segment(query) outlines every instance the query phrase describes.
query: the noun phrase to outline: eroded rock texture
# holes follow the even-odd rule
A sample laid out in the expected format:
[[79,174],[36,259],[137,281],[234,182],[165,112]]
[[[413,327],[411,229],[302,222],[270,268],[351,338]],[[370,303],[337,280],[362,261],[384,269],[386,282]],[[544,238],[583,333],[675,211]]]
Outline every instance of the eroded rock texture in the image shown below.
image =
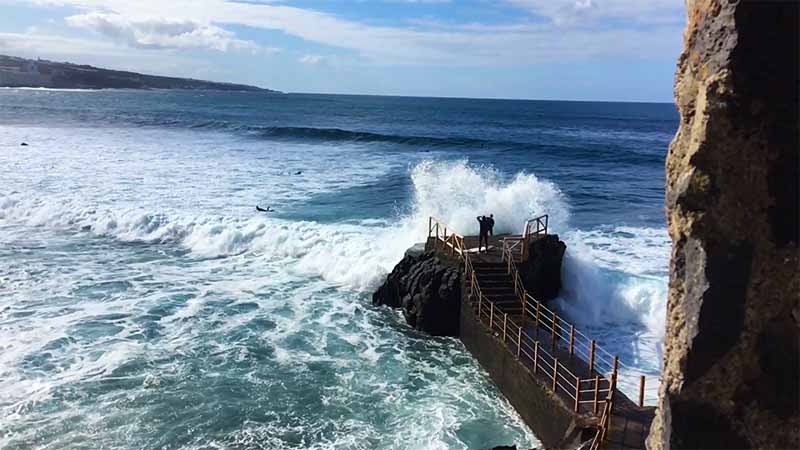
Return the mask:
[[566,245],[556,234],[549,234],[530,242],[528,249],[528,257],[526,261],[517,265],[524,284],[532,296],[538,300],[543,301],[551,300],[557,297],[561,288],[561,270],[564,254],[566,250]]
[[648,443],[650,450],[676,448],[800,448],[798,345],[800,330],[798,247],[798,45],[798,1],[687,0],[688,24],[685,33],[685,48],[678,64],[675,91],[681,118],[680,129],[670,147],[667,163],[667,203],[669,230],[673,243],[663,377],[659,409]]
[[403,314],[408,324],[417,329],[433,335],[450,336],[458,336],[461,299],[461,283],[462,271],[461,266],[442,260],[433,253],[407,252],[406,256],[397,264],[384,283],[373,295],[373,304],[402,308]]

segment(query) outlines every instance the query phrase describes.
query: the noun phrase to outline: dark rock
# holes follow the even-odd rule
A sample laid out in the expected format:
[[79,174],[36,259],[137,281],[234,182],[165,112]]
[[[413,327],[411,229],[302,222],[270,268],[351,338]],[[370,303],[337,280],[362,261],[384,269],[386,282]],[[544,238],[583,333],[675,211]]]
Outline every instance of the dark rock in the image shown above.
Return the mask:
[[432,253],[414,254],[417,252],[409,252],[395,267],[384,283],[373,295],[373,304],[401,307],[407,323],[416,329],[433,335],[446,336],[458,336],[461,299],[461,288],[462,268],[437,257]]
[[673,242],[667,310],[663,369],[658,408],[646,447],[652,450],[691,448],[800,448],[800,326],[796,314],[800,289],[799,253],[800,229],[800,171],[799,114],[800,4],[796,1],[708,0],[687,2],[688,16],[683,53],[678,62],[675,86],[676,103],[681,115],[680,128],[669,149],[666,165],[666,203],[669,232]]
[[550,234],[539,238],[529,243],[527,260],[517,265],[524,285],[530,294],[538,300],[544,301],[553,299],[557,297],[562,285],[561,280],[561,268],[566,246],[564,242],[560,241],[558,235]]
[[30,144],[25,143],[27,142],[23,142],[19,145],[22,146],[27,146]]
[[407,249],[404,255],[405,256],[413,256],[417,257],[425,253],[426,249],[426,243],[422,242],[423,243],[418,243]]

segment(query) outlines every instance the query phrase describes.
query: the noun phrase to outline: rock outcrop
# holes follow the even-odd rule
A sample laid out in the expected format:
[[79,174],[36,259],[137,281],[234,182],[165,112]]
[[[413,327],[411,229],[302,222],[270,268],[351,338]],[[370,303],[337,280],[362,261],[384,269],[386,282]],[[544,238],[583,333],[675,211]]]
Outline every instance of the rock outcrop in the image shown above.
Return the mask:
[[657,415],[647,445],[652,450],[679,448],[800,448],[799,383],[800,299],[798,165],[798,67],[798,2],[753,0],[687,0],[688,16],[684,50],[678,64],[675,92],[681,119],[680,128],[668,151],[666,202],[670,235],[673,241],[663,376]]
[[531,295],[538,300],[543,301],[551,300],[557,297],[561,287],[561,270],[563,258],[567,245],[559,239],[558,235],[549,234],[531,241],[528,247],[528,257],[525,262],[518,264],[518,269],[524,285]]
[[463,269],[458,265],[442,260],[433,253],[407,252],[406,256],[397,264],[384,283],[373,295],[373,304],[402,308],[403,314],[408,324],[418,330],[437,336],[458,336],[461,299],[461,282]]

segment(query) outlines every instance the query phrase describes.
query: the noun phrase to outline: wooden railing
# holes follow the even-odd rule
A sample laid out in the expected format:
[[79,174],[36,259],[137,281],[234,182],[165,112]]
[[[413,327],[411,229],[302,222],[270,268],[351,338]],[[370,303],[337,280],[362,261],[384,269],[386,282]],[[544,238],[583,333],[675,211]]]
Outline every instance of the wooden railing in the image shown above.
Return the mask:
[[[498,337],[520,362],[531,370],[534,375],[545,379],[553,392],[565,395],[572,403],[573,411],[577,413],[585,413],[597,415],[606,402],[609,393],[613,388],[613,381],[599,375],[592,378],[581,378],[568,368],[564,360],[560,361],[555,352],[551,352],[527,330],[525,324],[520,324],[497,307],[480,292],[479,288],[471,293],[473,304],[480,322]],[[473,281],[470,286],[476,286],[478,281]],[[474,275],[469,275],[471,280],[475,279]]]
[[593,439],[590,446],[590,450],[598,450],[605,439],[610,426],[613,408],[613,390],[608,394],[600,419],[598,426],[598,430]]
[[451,229],[449,235],[447,225],[435,218],[429,217],[428,237],[436,237],[435,243],[441,243],[441,245],[450,249],[452,254],[457,254],[463,257],[465,253],[464,241],[464,237]]
[[[502,243],[504,259],[506,261],[522,262],[526,259],[527,249],[526,251],[527,241],[521,237],[512,236],[503,238]],[[506,254],[510,255],[506,258]]]
[[546,235],[548,233],[549,215],[546,214],[541,216],[528,220],[525,225],[525,230],[523,238],[527,238],[530,236],[536,236],[542,234]]
[[516,262],[521,262],[527,260],[529,244],[532,239],[547,234],[548,230],[549,215],[543,215],[526,221],[523,233],[521,237],[507,237],[503,239],[504,255],[506,247],[511,250],[510,259]]
[[[598,431],[592,443],[592,450],[602,444],[611,422],[614,392],[616,391],[620,362],[618,357],[609,353],[570,323],[560,318],[557,313],[531,296],[524,287],[515,264],[515,244],[510,240],[503,245],[503,259],[507,264],[507,272],[513,279],[515,295],[519,298],[522,305],[521,324],[511,318],[484,295],[481,289],[469,255],[464,246],[464,237],[450,229],[443,222],[431,217],[429,221],[429,237],[435,237],[434,245],[459,255],[464,263],[468,297],[480,322],[501,340],[508,351],[512,352],[520,362],[531,370],[533,375],[544,379],[554,393],[562,394],[572,401],[574,412],[599,416]],[[587,364],[591,378],[581,378],[568,368],[558,357],[559,349],[568,353],[568,359],[578,358]],[[526,234],[533,235],[547,232],[547,215],[528,221],[537,225],[531,229],[526,223]],[[639,405],[643,406],[645,387],[645,381],[643,376],[640,381]],[[540,336],[541,331],[548,334],[549,352]]]

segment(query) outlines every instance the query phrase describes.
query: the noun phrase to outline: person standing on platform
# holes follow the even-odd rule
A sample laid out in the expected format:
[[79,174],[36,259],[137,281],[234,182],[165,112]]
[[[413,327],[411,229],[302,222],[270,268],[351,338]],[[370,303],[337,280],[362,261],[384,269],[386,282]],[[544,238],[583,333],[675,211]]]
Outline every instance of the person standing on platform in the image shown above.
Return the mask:
[[483,216],[478,216],[477,219],[479,223],[480,227],[479,238],[479,244],[478,251],[480,254],[481,246],[484,242],[486,251],[488,253],[488,238],[491,234],[493,237],[493,227],[494,225],[493,214],[490,214],[489,217]]

